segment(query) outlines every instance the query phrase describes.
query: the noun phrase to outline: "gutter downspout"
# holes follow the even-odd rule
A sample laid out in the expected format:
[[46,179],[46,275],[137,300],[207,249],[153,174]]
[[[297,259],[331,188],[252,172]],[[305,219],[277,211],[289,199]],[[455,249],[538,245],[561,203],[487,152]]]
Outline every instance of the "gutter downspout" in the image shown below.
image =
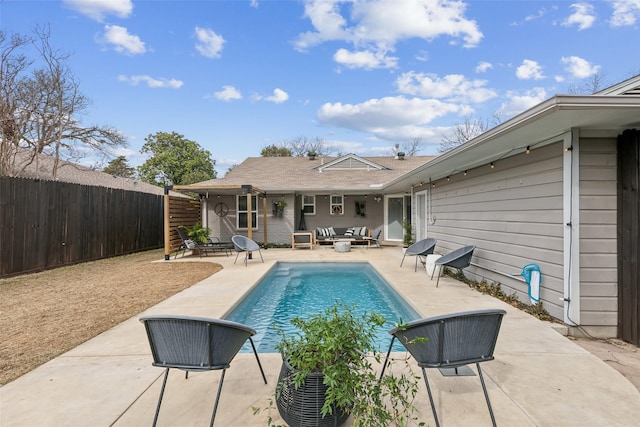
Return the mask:
[[579,246],[580,212],[579,200],[580,196],[579,155],[579,128],[572,128],[570,132],[566,133],[563,140],[563,256],[563,275],[564,291],[563,296],[564,322],[571,326],[580,326],[580,250]]

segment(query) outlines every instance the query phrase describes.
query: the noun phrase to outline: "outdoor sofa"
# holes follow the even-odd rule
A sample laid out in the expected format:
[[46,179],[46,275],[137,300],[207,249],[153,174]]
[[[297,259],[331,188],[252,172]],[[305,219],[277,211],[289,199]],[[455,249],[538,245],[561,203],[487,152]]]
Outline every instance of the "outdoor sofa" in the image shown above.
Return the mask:
[[365,237],[371,237],[370,230],[365,226],[358,226],[354,227],[317,227],[314,231],[314,239],[319,244],[333,244],[335,240],[350,239],[352,244],[356,244],[369,245],[371,241],[370,239],[365,239]]

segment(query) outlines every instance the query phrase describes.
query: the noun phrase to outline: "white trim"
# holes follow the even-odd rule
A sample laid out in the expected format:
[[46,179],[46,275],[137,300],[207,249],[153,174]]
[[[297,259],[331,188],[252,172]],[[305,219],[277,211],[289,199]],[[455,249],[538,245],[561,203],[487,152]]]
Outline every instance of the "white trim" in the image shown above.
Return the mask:
[[[415,193],[413,206],[415,207],[415,216],[416,236],[416,240],[420,240],[426,238],[428,234],[428,229],[429,223],[428,218],[429,214],[428,191],[430,190],[424,190]],[[419,202],[420,197],[424,197],[424,204],[421,208]],[[424,235],[420,232],[424,227]],[[424,215],[417,215],[419,211]]]
[[[246,195],[236,195],[236,230],[249,230],[249,227],[240,227],[239,223],[240,221],[240,214],[243,213],[247,215],[251,215],[252,223],[251,230],[259,230],[258,224],[259,220],[258,196],[254,194],[251,197],[251,213],[247,210],[240,210],[240,199],[243,198],[246,200]],[[255,223],[253,223],[253,213],[255,213],[256,219]],[[257,199],[256,200],[256,204],[253,203],[253,198]],[[247,217],[247,224],[249,221],[249,217]]]
[[[348,154],[341,157],[335,159],[325,164],[320,165],[318,169],[320,173],[326,169],[343,170],[367,170],[371,169],[380,170],[385,170],[388,169],[372,161],[363,158],[355,154]],[[334,167],[349,159],[350,159],[366,165],[366,168],[352,168]]]
[[563,224],[564,228],[563,239],[564,266],[563,271],[564,281],[564,323],[575,326],[580,324],[580,249],[579,244],[580,214],[579,149],[579,129],[574,128],[564,135],[563,146]]
[[399,193],[397,194],[388,194],[384,196],[384,216],[383,214],[384,222],[384,240],[399,242],[403,242],[403,236],[404,230],[401,223],[401,238],[393,238],[389,237],[389,217],[388,213],[389,207],[389,199],[396,198],[402,199],[402,220],[407,217],[405,211],[406,207],[404,201],[405,194]]

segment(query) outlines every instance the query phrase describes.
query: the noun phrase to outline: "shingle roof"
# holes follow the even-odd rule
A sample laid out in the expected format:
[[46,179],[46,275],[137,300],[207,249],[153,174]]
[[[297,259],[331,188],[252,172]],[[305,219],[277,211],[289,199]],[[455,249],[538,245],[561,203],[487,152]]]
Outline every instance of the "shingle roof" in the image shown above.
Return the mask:
[[[164,188],[153,185],[143,182],[138,179],[118,177],[99,171],[66,161],[60,160],[56,175],[57,181],[110,188],[141,192],[160,195],[164,195]],[[52,180],[52,170],[55,158],[42,154],[38,158],[38,163],[37,168],[35,161],[28,165],[18,176],[25,178],[32,178],[46,180]],[[30,154],[26,153],[18,153],[18,163],[16,170],[22,170],[22,166],[30,160]],[[172,192],[172,195],[182,196],[182,193]]]
[[[211,185],[211,187],[229,185],[253,185],[268,192],[280,191],[285,192],[295,191],[358,190],[372,191],[383,186],[408,172],[430,161],[435,156],[408,156],[401,160],[390,157],[361,157],[353,155],[338,157],[321,157],[311,160],[307,157],[254,157],[248,158],[228,173],[224,178],[206,181],[196,184],[200,187]],[[346,160],[337,164],[332,168],[327,166],[332,162],[340,159]],[[379,165],[382,169],[376,169],[375,165]],[[354,169],[343,168],[345,165]]]

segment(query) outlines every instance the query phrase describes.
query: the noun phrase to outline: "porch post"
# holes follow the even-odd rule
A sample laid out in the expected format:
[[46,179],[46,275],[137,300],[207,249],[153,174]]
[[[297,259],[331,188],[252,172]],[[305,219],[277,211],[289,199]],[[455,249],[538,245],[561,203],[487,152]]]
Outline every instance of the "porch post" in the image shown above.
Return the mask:
[[264,236],[263,240],[264,244],[264,248],[267,249],[268,242],[267,239],[268,234],[267,231],[267,199],[266,194],[263,194],[263,199],[262,197],[263,203],[263,230]]
[[164,211],[163,215],[164,219],[164,260],[170,260],[171,249],[170,230],[170,199],[169,192],[172,186],[165,186],[163,199],[164,203],[163,209]]

